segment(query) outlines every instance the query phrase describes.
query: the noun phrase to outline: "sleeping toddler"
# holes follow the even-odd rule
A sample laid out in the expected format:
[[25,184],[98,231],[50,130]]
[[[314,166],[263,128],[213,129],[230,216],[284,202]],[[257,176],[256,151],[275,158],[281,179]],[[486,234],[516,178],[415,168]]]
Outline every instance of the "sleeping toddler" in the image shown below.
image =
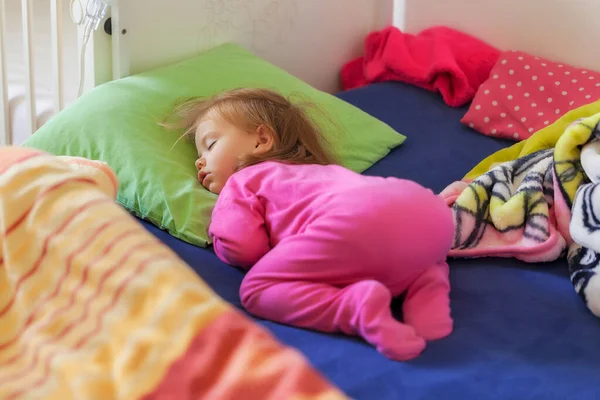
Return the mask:
[[[219,196],[215,206],[209,231],[217,256],[226,263],[247,270],[240,289],[241,302],[247,311],[257,317],[303,328],[361,336],[386,356],[395,360],[407,360],[417,356],[425,349],[426,341],[443,338],[451,333],[453,324],[450,314],[448,269],[446,257],[451,245],[454,228],[451,211],[440,197],[414,182],[402,179],[364,176],[338,165],[324,137],[303,106],[293,103],[276,92],[264,89],[236,89],[219,94],[209,99],[192,99],[176,108],[177,120],[170,127],[185,128],[185,134],[194,140],[198,153],[196,164],[200,185]],[[403,323],[393,318],[390,307],[391,299],[404,293]]]

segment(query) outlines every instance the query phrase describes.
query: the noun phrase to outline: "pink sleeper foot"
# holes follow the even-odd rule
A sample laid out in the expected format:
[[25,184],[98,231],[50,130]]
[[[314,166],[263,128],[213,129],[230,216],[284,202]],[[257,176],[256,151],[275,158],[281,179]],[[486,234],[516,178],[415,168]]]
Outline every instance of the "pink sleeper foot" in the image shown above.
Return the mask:
[[428,341],[436,340],[444,338],[451,334],[453,330],[453,322],[451,317],[442,317],[437,320],[433,320],[430,318],[424,318],[423,320],[413,319],[406,321],[407,324],[413,327],[417,335]]
[[448,278],[448,268],[446,263],[441,263],[428,269],[420,276],[415,281],[409,288],[407,294],[403,307],[404,315],[404,322],[413,327],[418,335],[426,340],[435,340],[443,338],[449,335],[453,329],[453,322],[451,315],[449,293],[450,288]]
[[421,354],[426,347],[426,343],[424,339],[418,336],[413,328],[397,321],[389,322],[389,326],[381,327],[381,335],[384,339],[378,342],[376,346],[378,351],[385,356],[393,360],[400,361],[406,361],[415,358]]
[[413,328],[398,321],[393,316],[390,309],[391,293],[385,286],[376,281],[363,281],[353,285],[356,289],[360,289],[360,295],[364,299],[359,314],[359,321],[360,333],[363,338],[375,346],[380,353],[393,360],[404,361],[417,357],[426,348],[426,341],[419,337]]

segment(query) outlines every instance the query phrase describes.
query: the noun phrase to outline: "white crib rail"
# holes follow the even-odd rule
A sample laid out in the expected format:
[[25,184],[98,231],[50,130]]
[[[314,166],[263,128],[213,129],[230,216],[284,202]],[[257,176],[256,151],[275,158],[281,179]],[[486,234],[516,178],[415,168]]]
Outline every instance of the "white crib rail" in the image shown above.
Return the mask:
[[12,142],[9,117],[9,108],[7,91],[6,54],[5,55],[6,48],[5,39],[6,35],[5,30],[5,7],[4,0],[0,0],[0,145],[10,144]]
[[24,60],[26,75],[26,89],[25,93],[26,103],[28,110],[28,116],[27,120],[28,126],[28,133],[31,134],[36,131],[36,115],[35,90],[34,57],[33,59],[33,6],[32,4],[33,0],[22,0],[22,29],[24,49]]
[[[35,68],[34,45],[33,41],[34,23],[33,12],[34,14],[33,0],[21,0],[23,51],[25,86],[26,127],[28,136],[32,134],[38,129],[37,121],[35,75]],[[52,89],[53,101],[53,112],[58,113],[64,108],[63,83],[63,67],[62,63],[63,49],[62,15],[63,5],[63,0],[50,0],[53,83]],[[6,44],[6,17],[5,0],[0,0],[0,145],[12,145],[14,141],[11,130],[11,109],[8,96],[8,78]]]
[[54,112],[58,113],[63,109],[62,77],[62,56],[63,52],[62,45],[62,0],[51,0],[51,21],[53,57],[54,87],[53,93],[54,97]]

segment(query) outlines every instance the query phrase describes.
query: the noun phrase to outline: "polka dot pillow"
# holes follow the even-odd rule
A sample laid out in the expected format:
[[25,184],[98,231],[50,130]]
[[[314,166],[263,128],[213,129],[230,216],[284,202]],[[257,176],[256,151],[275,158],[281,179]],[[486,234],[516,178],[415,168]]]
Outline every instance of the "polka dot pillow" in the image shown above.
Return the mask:
[[509,51],[502,54],[490,73],[490,77],[480,86],[467,112],[463,117],[461,122],[486,135],[500,137],[519,141],[526,139],[539,130],[552,123],[569,111],[600,99],[600,73],[550,61],[518,51]]

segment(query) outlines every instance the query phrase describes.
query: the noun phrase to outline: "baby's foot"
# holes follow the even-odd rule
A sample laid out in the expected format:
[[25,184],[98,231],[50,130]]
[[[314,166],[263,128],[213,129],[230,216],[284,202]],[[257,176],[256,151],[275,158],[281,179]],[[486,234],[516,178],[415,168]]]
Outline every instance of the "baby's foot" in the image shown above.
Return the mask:
[[387,288],[377,281],[363,281],[353,285],[360,288],[360,293],[363,300],[359,315],[359,331],[362,337],[377,348],[380,353],[393,360],[404,361],[417,357],[424,349],[426,345],[425,340],[417,335],[413,328],[398,321],[393,316],[390,308],[391,294]]
[[450,335],[453,329],[453,320],[448,316],[439,316],[436,318],[431,318],[427,316],[414,315],[404,322],[413,327],[417,335],[424,339],[429,341],[441,339]]
[[430,268],[426,271],[409,287],[403,307],[404,321],[408,325],[412,326],[418,335],[426,340],[434,340],[443,338],[449,335],[453,329],[453,322],[451,315],[449,293],[449,285],[447,271],[447,265],[444,263]]
[[418,336],[413,328],[395,320],[386,323],[380,327],[380,333],[376,345],[377,350],[388,358],[398,361],[406,361],[415,358],[421,354],[426,347],[426,343],[424,339]]

